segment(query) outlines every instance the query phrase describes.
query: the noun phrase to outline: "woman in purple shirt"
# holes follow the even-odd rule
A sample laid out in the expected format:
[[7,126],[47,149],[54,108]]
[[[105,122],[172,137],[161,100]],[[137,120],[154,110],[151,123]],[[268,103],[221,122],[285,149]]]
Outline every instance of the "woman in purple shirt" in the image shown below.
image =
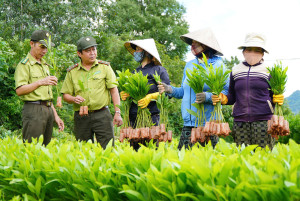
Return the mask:
[[263,35],[255,33],[251,33],[246,36],[244,44],[238,48],[243,50],[244,61],[233,67],[230,76],[230,81],[228,95],[221,94],[219,97],[215,94],[211,99],[215,103],[221,100],[221,104],[234,105],[233,110],[234,123],[233,124],[233,138],[237,145],[245,144],[246,145],[251,145],[255,144],[264,148],[267,144],[271,150],[272,149],[275,141],[267,132],[267,121],[273,116],[273,107],[272,102],[282,102],[283,98],[283,94],[279,99],[273,98],[273,94],[268,83],[270,76],[263,58],[265,52],[268,53],[265,47],[265,38]]

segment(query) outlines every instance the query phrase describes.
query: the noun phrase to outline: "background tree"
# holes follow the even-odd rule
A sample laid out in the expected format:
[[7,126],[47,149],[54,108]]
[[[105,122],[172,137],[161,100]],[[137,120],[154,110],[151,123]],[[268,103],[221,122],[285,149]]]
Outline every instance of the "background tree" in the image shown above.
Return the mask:
[[179,37],[179,36],[188,32],[188,23],[184,20],[183,15],[186,12],[184,7],[174,0],[118,0],[108,3],[103,9],[103,17],[104,31],[110,35],[114,35],[121,36],[125,33],[129,33],[128,37],[129,40],[133,40],[145,38],[154,38],[159,43],[165,46],[168,54],[172,58],[178,55],[180,59],[183,59],[187,50],[187,46]]
[[156,45],[162,62],[162,66],[165,67],[169,75],[170,80],[172,85],[179,86],[181,85],[183,74],[183,72],[186,62],[180,59],[179,56],[176,56],[172,58],[167,54],[167,50],[165,46],[160,44],[157,41]]
[[232,70],[232,67],[240,63],[240,62],[237,57],[238,56],[231,56],[231,59],[229,60],[228,61],[225,57],[223,60],[224,63],[228,69]]
[[60,41],[73,44],[76,41],[83,35],[92,34],[97,27],[98,30],[101,24],[102,15],[101,8],[104,4],[104,0],[91,0],[87,1],[77,0],[54,0],[50,1],[46,0],[13,0],[15,1],[7,0],[0,0],[0,24],[1,26],[0,35],[6,40],[15,36],[22,41],[27,38],[30,38],[32,32],[38,28],[47,29],[53,34],[54,41]]

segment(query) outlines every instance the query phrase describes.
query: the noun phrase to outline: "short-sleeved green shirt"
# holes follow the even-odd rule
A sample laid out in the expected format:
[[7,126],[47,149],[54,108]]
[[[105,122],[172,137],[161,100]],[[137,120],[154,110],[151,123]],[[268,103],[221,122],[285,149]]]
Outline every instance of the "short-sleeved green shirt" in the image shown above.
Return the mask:
[[[110,66],[108,62],[100,61],[95,61],[95,62],[92,66],[89,71],[82,66],[81,62],[77,64],[72,67],[68,68],[66,76],[61,90],[61,93],[65,94],[69,94],[73,96],[81,95],[86,101],[81,104],[83,105],[87,105],[90,110],[97,110],[109,105],[111,101],[111,97],[110,90],[112,88],[117,87],[117,82],[115,74]],[[79,111],[81,105],[73,104],[74,111]],[[83,83],[84,87],[84,92],[80,86],[79,81],[80,79]]]
[[[39,63],[29,52],[26,57],[17,65],[16,70],[14,75],[15,81],[15,87],[16,89],[24,85],[30,84],[37,81],[42,79],[50,75],[49,68],[44,59],[41,59],[41,63]],[[23,101],[52,100],[53,98],[52,90],[52,86],[48,85],[50,86],[41,86],[32,92],[28,94],[20,96],[20,97]]]

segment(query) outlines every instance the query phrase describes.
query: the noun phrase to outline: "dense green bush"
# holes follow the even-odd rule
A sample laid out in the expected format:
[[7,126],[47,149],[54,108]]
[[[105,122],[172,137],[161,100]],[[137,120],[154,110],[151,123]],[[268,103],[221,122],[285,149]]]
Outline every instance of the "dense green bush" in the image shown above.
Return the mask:
[[21,136],[21,131],[19,130],[12,131],[7,129],[2,126],[0,126],[0,138],[3,139],[7,137],[15,137],[20,138]]
[[172,98],[168,100],[171,102],[170,110],[169,108],[168,115],[168,121],[170,129],[173,130],[173,135],[174,137],[178,137],[181,135],[181,131],[183,126],[183,121],[181,113],[181,101],[183,100],[179,99]]
[[11,48],[9,43],[0,38],[0,81],[1,85],[0,90],[0,125],[4,125],[7,129],[14,130],[21,128],[21,109],[22,107],[21,102],[15,93],[15,88],[14,90],[15,85],[14,78],[14,70],[13,66],[15,59],[16,54],[12,48]]

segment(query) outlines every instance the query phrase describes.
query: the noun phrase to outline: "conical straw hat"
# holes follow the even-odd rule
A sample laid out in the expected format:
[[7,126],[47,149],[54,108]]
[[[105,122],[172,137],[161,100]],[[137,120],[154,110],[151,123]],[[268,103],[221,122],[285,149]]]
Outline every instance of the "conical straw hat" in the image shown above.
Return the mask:
[[179,37],[188,44],[191,45],[193,40],[194,40],[211,48],[217,51],[217,55],[223,56],[223,54],[215,36],[210,28],[207,28],[203,29],[188,33]]
[[149,53],[150,54],[155,58],[155,64],[157,65],[161,65],[161,61],[159,55],[159,54],[156,47],[155,42],[153,38],[149,38],[151,39],[146,39],[130,41],[126,42],[124,45],[129,52],[133,55],[133,54],[136,50],[131,46],[133,45],[138,46]]

